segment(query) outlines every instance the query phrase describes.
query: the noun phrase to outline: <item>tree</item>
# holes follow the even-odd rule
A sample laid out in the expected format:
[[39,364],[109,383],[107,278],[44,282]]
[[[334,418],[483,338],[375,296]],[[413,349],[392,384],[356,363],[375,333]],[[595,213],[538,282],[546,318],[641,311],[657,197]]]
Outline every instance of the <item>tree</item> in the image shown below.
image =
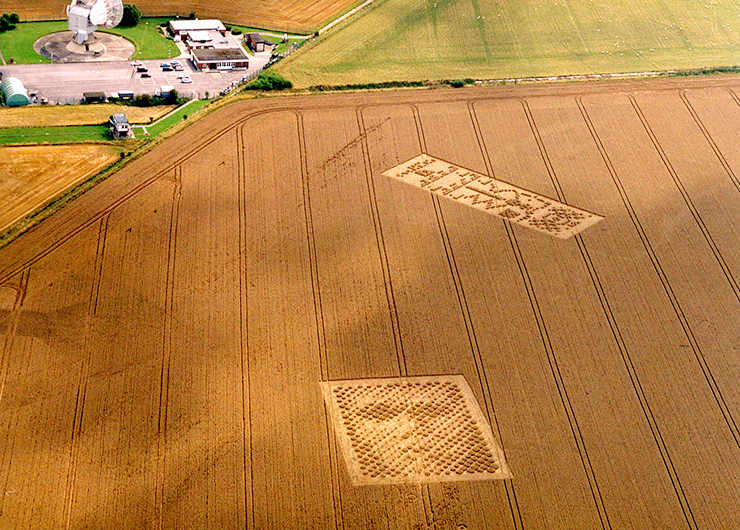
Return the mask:
[[141,13],[137,6],[133,4],[124,4],[123,9],[123,15],[119,26],[128,27],[133,27],[137,25],[141,19]]
[[0,32],[10,31],[16,28],[16,24],[19,22],[19,18],[17,14],[9,14],[5,13],[0,16]]
[[164,98],[164,103],[169,104],[177,104],[178,100],[178,94],[176,90],[172,89]]
[[292,82],[286,79],[278,73],[271,70],[259,74],[256,79],[255,79],[246,85],[245,89],[250,90],[262,90],[266,91],[287,89],[293,86]]
[[134,106],[141,107],[151,107],[154,103],[152,96],[148,94],[144,93],[136,96],[132,102]]

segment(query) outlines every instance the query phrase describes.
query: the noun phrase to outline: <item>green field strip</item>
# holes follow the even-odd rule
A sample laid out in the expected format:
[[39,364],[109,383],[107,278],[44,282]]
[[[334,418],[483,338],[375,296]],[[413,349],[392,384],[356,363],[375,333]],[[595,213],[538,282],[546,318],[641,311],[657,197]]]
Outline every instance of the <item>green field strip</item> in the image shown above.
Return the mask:
[[111,140],[107,125],[91,125],[87,126],[70,126],[35,128],[0,129],[0,145],[15,144],[66,143],[81,143],[94,141]]
[[[165,131],[177,123],[186,119],[185,116],[190,116],[207,105],[212,100],[206,99],[201,100],[197,100],[182,106],[171,113],[150,125],[143,125],[151,137],[157,136]],[[135,126],[138,130],[142,126]]]

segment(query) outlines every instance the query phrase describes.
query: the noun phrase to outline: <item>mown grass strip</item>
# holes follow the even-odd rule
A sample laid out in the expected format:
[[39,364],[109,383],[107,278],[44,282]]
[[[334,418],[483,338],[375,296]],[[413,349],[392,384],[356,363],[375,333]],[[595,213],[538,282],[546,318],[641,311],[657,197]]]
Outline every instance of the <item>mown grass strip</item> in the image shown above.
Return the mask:
[[105,125],[89,125],[84,126],[43,127],[29,128],[4,129],[0,130],[0,145],[16,144],[63,143],[80,143],[96,141],[107,141],[111,139],[108,133],[108,127]]
[[171,114],[150,126],[145,126],[150,136],[157,136],[184,119],[188,116],[193,114],[207,105],[212,100],[198,100],[181,107]]

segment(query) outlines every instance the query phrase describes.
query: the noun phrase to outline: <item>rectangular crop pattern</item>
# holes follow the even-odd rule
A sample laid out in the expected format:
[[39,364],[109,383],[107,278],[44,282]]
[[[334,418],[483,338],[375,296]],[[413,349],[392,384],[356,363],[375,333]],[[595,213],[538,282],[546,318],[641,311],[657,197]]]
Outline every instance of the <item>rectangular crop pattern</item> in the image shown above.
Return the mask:
[[422,154],[386,171],[381,175],[393,178],[421,188],[434,194],[454,200],[512,222],[562,239],[566,239],[603,219],[601,216],[581,210],[471,170],[466,169],[426,154]]
[[511,478],[501,449],[494,439],[489,425],[479,407],[464,377],[459,375],[324,382],[322,386],[325,399],[352,482],[356,485],[433,482]]

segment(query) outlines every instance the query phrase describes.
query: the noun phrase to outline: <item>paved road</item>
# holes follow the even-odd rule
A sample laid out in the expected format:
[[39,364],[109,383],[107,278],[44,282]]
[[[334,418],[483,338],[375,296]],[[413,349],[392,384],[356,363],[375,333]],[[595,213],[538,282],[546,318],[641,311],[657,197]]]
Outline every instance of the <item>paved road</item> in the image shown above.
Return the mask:
[[137,94],[153,94],[160,85],[172,85],[182,95],[204,98],[207,92],[210,97],[214,96],[234,81],[241,81],[242,78],[259,69],[269,61],[269,52],[250,56],[250,66],[248,70],[237,70],[208,73],[197,71],[190,62],[184,59],[179,59],[194,83],[182,84],[177,77],[178,72],[163,72],[159,65],[168,60],[156,60],[142,61],[148,68],[152,78],[142,78],[127,61],[96,62],[56,64],[6,65],[0,69],[5,77],[17,77],[22,81],[30,93],[36,92],[39,97],[46,96],[52,103],[80,103],[83,92],[100,91],[107,93],[130,90]]

